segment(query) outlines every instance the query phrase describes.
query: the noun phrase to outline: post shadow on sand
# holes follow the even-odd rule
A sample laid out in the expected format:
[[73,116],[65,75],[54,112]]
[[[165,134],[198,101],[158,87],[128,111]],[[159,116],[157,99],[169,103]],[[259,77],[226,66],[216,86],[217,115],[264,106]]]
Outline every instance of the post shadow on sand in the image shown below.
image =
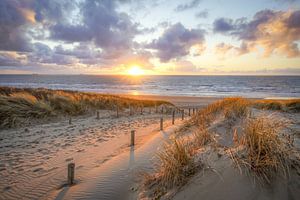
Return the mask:
[[134,167],[133,166],[135,162],[135,153],[134,149],[135,151],[135,146],[131,146],[130,148],[129,155],[129,159],[128,168]]
[[63,188],[57,195],[55,199],[56,200],[60,200],[64,199],[65,194],[66,194],[69,189],[69,188],[70,187],[67,186],[63,187]]
[[169,139],[169,137],[167,133],[163,130],[160,131],[160,132],[164,139]]

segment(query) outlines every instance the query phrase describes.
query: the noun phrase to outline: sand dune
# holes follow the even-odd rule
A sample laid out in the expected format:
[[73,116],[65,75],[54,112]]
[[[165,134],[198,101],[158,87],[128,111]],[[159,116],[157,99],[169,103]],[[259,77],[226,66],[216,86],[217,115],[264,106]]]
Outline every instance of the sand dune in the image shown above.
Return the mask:
[[[0,150],[1,157],[0,162],[0,174],[1,180],[0,187],[2,191],[0,195],[0,199],[40,199],[47,198],[47,195],[57,192],[66,182],[66,165],[71,162],[76,162],[76,179],[80,184],[85,178],[87,173],[91,170],[100,167],[109,160],[125,151],[129,151],[128,147],[129,141],[129,134],[132,129],[136,130],[137,142],[135,148],[137,148],[143,144],[159,131],[159,121],[162,114],[154,113],[154,107],[150,115],[146,108],[142,116],[139,112],[132,116],[129,115],[129,109],[121,113],[117,119],[115,111],[103,110],[100,111],[100,119],[96,119],[96,115],[90,116],[74,117],[70,125],[68,117],[59,121],[33,125],[25,127],[9,129],[1,131]],[[171,115],[164,114],[165,126],[170,125],[170,121]],[[177,119],[182,116],[176,114]]]

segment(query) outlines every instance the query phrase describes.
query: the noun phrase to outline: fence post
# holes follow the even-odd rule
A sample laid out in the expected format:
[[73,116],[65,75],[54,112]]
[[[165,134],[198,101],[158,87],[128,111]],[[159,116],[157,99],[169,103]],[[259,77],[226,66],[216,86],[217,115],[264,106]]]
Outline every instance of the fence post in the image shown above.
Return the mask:
[[117,105],[116,111],[117,113],[116,112],[117,115],[117,119],[119,116],[119,107]]
[[161,114],[163,114],[164,110],[163,105],[161,109]]
[[184,120],[184,109],[182,109],[182,120]]
[[174,125],[175,121],[175,110],[173,110],[172,115],[172,125]]
[[72,118],[70,116],[69,121],[70,126],[72,123]]
[[99,111],[97,111],[97,115],[96,119],[99,119],[100,118]]
[[191,115],[191,111],[190,113],[191,109],[189,107],[189,113],[188,113],[190,117]]
[[163,128],[163,118],[161,116],[160,121],[160,129],[162,132]]
[[70,185],[74,184],[74,179],[75,167],[75,163],[69,163],[68,166],[68,185]]
[[131,117],[132,113],[132,108],[130,104],[129,106],[129,114]]
[[131,141],[130,139],[131,143],[130,141],[130,146],[134,146],[135,142],[135,130],[131,130]]
[[193,108],[193,116],[195,112],[195,108]]
[[143,115],[143,104],[141,107],[141,115]]

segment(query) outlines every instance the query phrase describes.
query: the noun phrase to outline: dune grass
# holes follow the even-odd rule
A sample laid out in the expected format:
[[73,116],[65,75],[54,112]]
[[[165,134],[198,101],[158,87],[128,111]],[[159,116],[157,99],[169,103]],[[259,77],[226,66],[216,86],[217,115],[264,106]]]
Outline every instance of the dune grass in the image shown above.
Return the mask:
[[280,136],[280,131],[286,126],[285,122],[279,120],[272,117],[263,116],[258,118],[248,119],[245,125],[243,138],[240,139],[241,148],[232,158],[241,170],[246,168],[246,171],[254,174],[254,177],[260,181],[270,184],[274,178],[281,174],[284,178],[288,178],[292,162],[291,157],[291,152],[286,140],[285,142]]
[[113,95],[109,95],[61,90],[39,89],[22,88],[0,87],[0,121],[1,119],[0,127],[12,127],[20,125],[23,122],[29,121],[32,119],[40,119],[48,117],[53,117],[63,115],[74,116],[93,112],[97,109],[102,109],[113,110],[117,107],[121,110],[130,106],[135,107],[146,107],[163,105],[172,105],[168,102],[164,101],[140,100],[132,99]]
[[246,99],[238,97],[233,97],[229,98],[226,98],[222,100],[217,101],[211,104],[197,112],[193,117],[192,120],[195,125],[202,127],[208,127],[216,118],[220,113],[224,115],[226,119],[231,120],[235,120],[238,118],[245,117],[249,114],[249,109],[250,101]]
[[158,199],[166,193],[170,189],[184,185],[190,177],[203,167],[203,163],[200,161],[195,161],[193,154],[194,147],[190,140],[184,140],[179,138],[170,143],[165,144],[163,149],[157,154],[158,162],[155,173],[149,174],[144,174],[144,185],[148,191],[151,191],[149,195],[152,199]]
[[[234,124],[240,123],[242,134],[239,138],[236,130],[232,125],[228,128],[234,132],[233,137],[235,145],[229,151],[234,162],[243,173],[244,169],[250,175],[254,174],[255,180],[259,180],[265,183],[271,183],[273,179],[280,174],[287,179],[289,175],[291,167],[299,167],[299,156],[293,154],[295,151],[291,149],[292,144],[282,136],[281,132],[284,127],[288,125],[285,121],[276,118],[268,117],[261,117],[255,118],[249,115],[253,107],[257,108],[257,103],[265,102],[261,101],[244,99],[244,98],[235,97],[224,99],[211,104],[197,112],[179,131],[187,133],[187,129],[193,130],[191,136],[185,137],[184,134],[176,133],[179,137],[165,146],[158,155],[158,161],[154,173],[145,175],[145,187],[151,199],[159,199],[173,189],[183,186],[193,174],[197,172],[206,165],[202,159],[197,160],[206,147],[211,146],[210,150],[216,150],[217,142],[214,137],[214,134],[209,131],[212,124],[217,118],[221,116],[225,123],[229,122]],[[292,100],[290,101],[284,101],[281,105],[294,108],[298,105],[297,101]],[[268,104],[273,102],[268,100]]]
[[296,112],[300,112],[300,99],[291,99],[289,100],[258,100],[253,103],[253,106],[256,108],[267,110],[272,110],[285,111]]

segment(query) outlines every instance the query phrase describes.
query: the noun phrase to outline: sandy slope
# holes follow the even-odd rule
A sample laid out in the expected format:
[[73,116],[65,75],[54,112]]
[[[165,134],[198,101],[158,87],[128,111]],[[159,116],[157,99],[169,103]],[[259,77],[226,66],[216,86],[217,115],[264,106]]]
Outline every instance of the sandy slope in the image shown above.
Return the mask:
[[160,114],[146,114],[142,115],[138,114],[130,117],[127,115],[119,118],[115,118],[115,114],[108,111],[102,111],[101,119],[97,120],[95,116],[84,118],[79,118],[73,119],[70,126],[67,120],[59,122],[33,126],[32,127],[6,130],[0,132],[1,137],[0,146],[0,176],[1,180],[0,185],[1,190],[0,199],[16,199],[20,198],[29,199],[37,199],[54,189],[65,183],[66,177],[66,168],[68,162],[76,161],[76,172],[78,177],[90,169],[97,167],[115,155],[119,154],[125,148],[127,148],[129,141],[129,133],[131,129],[135,129],[137,133],[137,142],[141,143],[151,132],[159,127],[159,122]]
[[183,122],[181,121],[174,126],[169,125],[162,131],[154,130],[150,139],[140,147],[127,147],[124,152],[116,156],[97,168],[91,170],[82,177],[80,183],[71,187],[64,188],[53,193],[53,196],[50,196],[49,199],[58,199],[56,200],[65,199],[95,199],[108,200],[112,199],[117,200],[129,200],[137,198],[135,191],[138,187],[141,178],[140,173],[151,168],[156,152],[161,148],[163,143],[168,140],[176,128]]
[[[226,126],[220,119],[215,122],[211,128],[211,131],[215,133],[217,141],[219,145],[219,152],[209,149],[206,150],[207,152],[203,154],[204,160],[208,167],[206,168],[191,179],[172,199],[177,200],[185,199],[186,200],[208,199],[215,200],[238,200],[242,199],[249,200],[274,200],[272,199],[281,200],[287,199],[294,200],[299,199],[300,191],[300,185],[299,174],[297,175],[295,171],[292,171],[289,180],[279,178],[273,182],[270,186],[262,186],[245,174],[241,174],[239,170],[235,168],[228,153],[225,153],[226,149],[233,146],[232,138],[233,138],[232,132],[228,131]],[[289,128],[285,130],[287,134],[295,135],[294,145],[299,153],[300,147],[300,113],[289,113],[269,111],[263,111],[255,110],[254,115],[271,115],[285,121],[289,122]],[[237,129],[242,126],[243,121],[241,121],[234,125]]]
[[[99,121],[94,116],[73,118],[71,126],[68,122],[68,118],[57,122],[51,122],[27,127],[4,130],[0,130],[0,199],[40,199],[46,198],[49,193],[54,193],[66,183],[66,167],[69,162],[76,162],[76,177],[79,182],[84,181],[88,172],[101,166],[115,156],[120,154],[125,151],[128,151],[129,136],[130,130],[135,129],[137,134],[137,148],[150,139],[158,129],[159,125],[160,114],[154,114],[153,109],[150,115],[146,109],[144,115],[136,114],[130,117],[128,110],[118,118],[115,117],[115,112],[109,111],[101,111]],[[187,101],[185,99],[181,105],[193,105],[194,99]],[[176,98],[168,98],[174,101],[179,102]],[[206,104],[210,103],[207,100]]]

